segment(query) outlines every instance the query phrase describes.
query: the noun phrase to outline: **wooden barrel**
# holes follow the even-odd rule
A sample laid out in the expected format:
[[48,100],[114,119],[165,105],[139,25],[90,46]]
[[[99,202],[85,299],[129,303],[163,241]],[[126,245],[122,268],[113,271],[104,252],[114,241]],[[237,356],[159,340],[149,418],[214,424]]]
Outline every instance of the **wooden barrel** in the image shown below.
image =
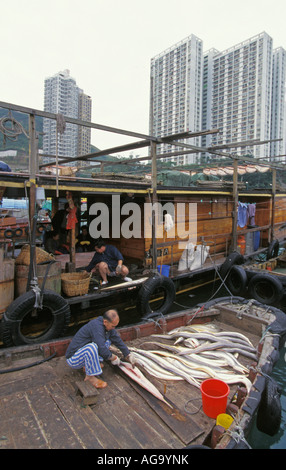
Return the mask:
[[1,301],[0,310],[0,318],[1,318],[7,307],[13,302],[14,298],[14,275],[15,263],[14,259],[10,259],[4,260],[2,251],[1,249],[0,258],[1,256],[0,263],[0,297]]
[[[57,292],[55,293],[61,294],[61,262],[54,262],[49,268],[45,283],[45,289],[51,290]],[[26,292],[29,269],[29,266],[23,265],[16,265],[15,276],[15,297],[19,296]],[[37,275],[39,287],[41,288],[48,268],[48,263],[44,264],[37,264]]]

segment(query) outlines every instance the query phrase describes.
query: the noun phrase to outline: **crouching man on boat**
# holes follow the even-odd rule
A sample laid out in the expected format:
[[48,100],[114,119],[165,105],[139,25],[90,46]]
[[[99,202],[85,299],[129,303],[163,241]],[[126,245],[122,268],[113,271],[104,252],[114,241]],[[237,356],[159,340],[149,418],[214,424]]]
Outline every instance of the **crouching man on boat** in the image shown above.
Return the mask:
[[132,281],[128,276],[129,272],[128,268],[123,264],[123,257],[119,250],[115,246],[111,245],[107,245],[101,238],[95,244],[95,253],[90,263],[85,269],[88,272],[94,271],[98,271],[103,280],[102,285],[108,284],[107,276],[113,276],[120,275],[124,281]]
[[112,353],[109,348],[112,343],[122,352],[122,354],[134,367],[135,361],[134,355],[129,350],[115,330],[119,322],[119,316],[117,310],[110,309],[100,316],[86,324],[76,333],[68,347],[66,353],[67,364],[71,367],[75,369],[85,368],[86,376],[84,380],[89,382],[96,388],[103,388],[107,386],[107,383],[97,377],[102,373],[102,368],[101,363],[105,360],[109,360],[114,365],[119,365],[120,361],[119,357]]

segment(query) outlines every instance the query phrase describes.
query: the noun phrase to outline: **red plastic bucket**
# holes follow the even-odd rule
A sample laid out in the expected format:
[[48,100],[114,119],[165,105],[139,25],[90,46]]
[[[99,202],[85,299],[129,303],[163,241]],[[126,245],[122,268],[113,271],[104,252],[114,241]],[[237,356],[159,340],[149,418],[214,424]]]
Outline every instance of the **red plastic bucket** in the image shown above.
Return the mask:
[[215,419],[220,413],[225,413],[227,404],[227,400],[230,390],[228,385],[224,382],[220,380],[216,379],[207,379],[201,383],[200,389],[202,396],[202,404],[204,413],[209,417]]

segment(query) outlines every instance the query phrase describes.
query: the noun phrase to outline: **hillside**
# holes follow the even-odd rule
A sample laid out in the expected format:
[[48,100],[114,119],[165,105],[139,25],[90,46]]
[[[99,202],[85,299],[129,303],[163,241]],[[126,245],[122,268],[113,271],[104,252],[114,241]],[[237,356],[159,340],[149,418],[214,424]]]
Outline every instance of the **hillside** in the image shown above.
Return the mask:
[[[0,133],[0,151],[11,150],[17,150],[21,155],[28,154],[29,150],[29,141],[25,134],[19,135],[16,141],[6,139],[6,144],[2,133]],[[23,126],[27,134],[29,133],[29,119],[27,114],[12,111],[12,117]],[[36,130],[39,134],[39,148],[42,148],[43,118],[36,116]],[[0,118],[9,116],[9,111],[0,107]]]
[[[6,145],[3,138],[3,134],[0,133],[0,151],[7,150],[16,150],[21,153],[28,154],[29,150],[29,141],[24,134],[19,135],[16,141],[6,140]],[[12,117],[23,126],[27,134],[29,133],[29,116],[23,113],[12,111]],[[36,116],[36,130],[39,136],[39,149],[42,149],[43,143],[43,118],[39,116]],[[9,111],[6,109],[0,108],[0,118],[9,116]],[[91,145],[91,152],[95,152],[99,150],[96,146]]]
[[[2,160],[4,161],[15,170],[21,168],[27,168],[28,164],[29,144],[29,140],[24,133],[18,136],[16,140],[4,139],[4,135],[0,131],[0,151],[17,150],[17,157],[3,157]],[[29,116],[26,114],[14,111],[12,111],[11,116],[18,122],[22,125],[28,136],[29,130]],[[36,115],[36,130],[38,134],[39,140],[39,149],[42,149],[43,145],[43,118]],[[0,119],[9,116],[9,111],[6,109],[0,108]],[[99,150],[96,146],[91,145],[91,152],[95,152]],[[7,127],[10,128],[11,123],[7,123]]]

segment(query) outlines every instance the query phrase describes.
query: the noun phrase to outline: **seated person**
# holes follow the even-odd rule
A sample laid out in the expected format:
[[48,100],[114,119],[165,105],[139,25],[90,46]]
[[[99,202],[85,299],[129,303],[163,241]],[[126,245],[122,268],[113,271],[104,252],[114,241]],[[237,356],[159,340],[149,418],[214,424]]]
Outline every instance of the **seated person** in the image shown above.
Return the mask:
[[59,255],[63,254],[67,254],[69,253],[68,248],[66,245],[60,245],[60,241],[59,240],[60,236],[59,233],[54,230],[50,232],[46,232],[45,247],[45,251],[52,254],[59,254]]
[[90,235],[88,229],[86,225],[81,227],[81,232],[77,238],[76,248],[76,252],[86,252],[93,251],[94,245],[94,240]]
[[95,253],[89,265],[85,268],[87,272],[98,271],[103,280],[102,285],[108,284],[107,276],[121,275],[124,281],[129,281],[133,280],[128,277],[129,271],[127,267],[123,263],[123,256],[117,248],[112,245],[105,244],[105,242],[101,239],[96,241],[94,249],[95,249]]

